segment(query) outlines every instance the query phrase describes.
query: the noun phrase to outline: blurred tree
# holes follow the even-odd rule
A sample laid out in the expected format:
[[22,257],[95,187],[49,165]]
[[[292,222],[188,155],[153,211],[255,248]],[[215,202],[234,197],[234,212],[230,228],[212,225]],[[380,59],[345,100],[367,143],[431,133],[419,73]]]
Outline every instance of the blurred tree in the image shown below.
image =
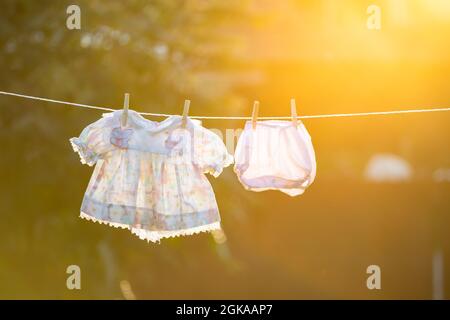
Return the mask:
[[[227,79],[235,50],[239,45],[240,35],[224,26],[248,16],[247,1],[162,0],[152,1],[133,0],[119,1],[82,0],[77,2],[81,9],[81,30],[69,30],[66,26],[66,8],[73,3],[69,1],[52,1],[6,0],[1,3],[0,18],[0,89],[6,91],[17,92],[69,101],[121,108],[124,92],[131,92],[131,105],[142,111],[179,113],[182,108],[182,100],[187,97],[194,101],[194,109],[206,113],[223,103],[233,106],[237,100]],[[67,138],[78,134],[82,128],[99,117],[99,113],[49,105],[45,109],[40,102],[1,97],[0,141],[10,152],[0,158],[1,165],[11,169],[1,173],[3,218],[9,220],[14,229],[2,224],[0,229],[4,239],[2,254],[17,256],[13,264],[0,264],[0,277],[5,279],[7,288],[20,288],[19,291],[7,292],[8,296],[51,297],[51,292],[62,291],[66,295],[77,297],[76,293],[63,290],[65,266],[74,262],[82,264],[82,270],[90,270],[91,285],[80,297],[120,297],[118,279],[126,269],[126,263],[119,264],[117,256],[121,256],[123,261],[135,262],[133,253],[124,251],[130,239],[121,241],[112,246],[113,238],[102,239],[95,226],[80,224],[76,217],[80,200],[91,170],[79,165],[77,157],[71,153]],[[34,281],[18,284],[15,276],[6,281],[12,272],[34,275]],[[170,245],[165,250],[136,258],[146,265],[152,255],[172,256]],[[47,267],[40,265],[30,272],[29,264],[33,259],[46,262]],[[132,239],[143,250],[147,244]],[[169,257],[165,264],[179,264]],[[18,195],[27,201],[20,202]],[[50,284],[43,289],[45,281]],[[151,274],[151,266],[146,270]]]
[[[376,297],[425,298],[429,296],[429,249],[438,246],[449,252],[445,227],[449,222],[448,182],[432,183],[430,171],[448,167],[448,116],[441,113],[402,116],[335,119],[305,121],[314,142],[319,167],[317,180],[303,197],[292,199],[275,192],[246,193],[229,168],[213,184],[227,233],[168,240],[152,246],[127,233],[77,219],[80,201],[93,168],[81,166],[67,141],[100,116],[100,112],[83,110],[48,103],[0,96],[0,204],[0,283],[0,298],[277,298],[374,298],[365,288],[364,269],[375,261],[390,272],[390,290],[383,290]],[[444,40],[450,33],[447,1],[378,1],[383,11],[382,30],[366,29],[368,1],[354,0],[343,1],[173,0],[78,0],[81,11],[81,30],[66,29],[67,6],[75,3],[64,0],[2,0],[0,4],[0,90],[97,105],[121,108],[124,92],[131,92],[131,108],[148,112],[180,113],[185,97],[192,99],[192,114],[244,115],[255,98],[262,101],[261,115],[286,115],[292,94],[298,99],[300,114],[355,112],[449,105],[449,46]],[[414,170],[414,180],[407,184],[368,184],[360,180],[368,158],[379,151],[397,154],[408,160]],[[81,265],[81,292],[66,290],[66,268],[69,264]],[[222,128],[224,121],[204,122],[207,127]],[[229,121],[226,128],[239,128],[243,123]]]

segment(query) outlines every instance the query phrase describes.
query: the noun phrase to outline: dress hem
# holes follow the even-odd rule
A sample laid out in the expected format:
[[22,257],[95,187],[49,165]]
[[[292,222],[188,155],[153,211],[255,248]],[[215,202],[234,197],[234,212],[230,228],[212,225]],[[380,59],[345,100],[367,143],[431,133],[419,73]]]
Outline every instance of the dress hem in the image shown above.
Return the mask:
[[183,236],[193,235],[205,232],[210,232],[221,229],[220,221],[205,225],[203,225],[186,229],[174,230],[167,230],[155,231],[142,229],[133,227],[130,225],[119,223],[98,219],[87,214],[83,212],[80,213],[80,218],[101,224],[105,224],[112,227],[116,228],[127,229],[131,231],[134,235],[138,236],[141,240],[145,240],[148,242],[152,242],[159,243],[161,239],[166,238],[171,238]]

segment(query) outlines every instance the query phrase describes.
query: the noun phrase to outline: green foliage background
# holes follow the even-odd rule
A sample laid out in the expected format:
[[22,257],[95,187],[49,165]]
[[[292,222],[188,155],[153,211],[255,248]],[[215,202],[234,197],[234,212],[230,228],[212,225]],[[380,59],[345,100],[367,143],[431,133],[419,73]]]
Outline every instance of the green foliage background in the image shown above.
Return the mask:
[[[276,192],[254,193],[245,191],[229,168],[217,179],[212,179],[228,241],[218,244],[209,234],[167,240],[158,245],[148,244],[124,231],[80,220],[77,212],[92,169],[81,165],[67,142],[102,113],[0,95],[0,219],[0,298],[113,299],[125,299],[124,283],[129,283],[135,297],[147,299],[182,298],[431,298],[431,261],[434,251],[443,249],[449,266],[449,184],[432,180],[434,170],[449,167],[449,115],[437,114],[305,121],[315,144],[318,166],[317,182],[301,197],[291,198]],[[338,7],[334,1],[202,1],[198,0],[62,1],[3,0],[0,5],[0,90],[109,107],[121,108],[124,92],[130,92],[132,109],[150,112],[180,113],[184,98],[190,98],[192,115],[249,115],[253,99],[261,100],[261,115],[287,115],[290,96],[297,97],[300,114],[370,111],[420,107],[449,106],[450,47],[441,41],[450,35],[449,20],[438,21],[420,10],[420,1],[409,1],[414,18],[407,27],[398,26],[386,14],[382,32],[370,33],[365,27],[367,1],[343,1]],[[372,155],[379,152],[400,154],[415,168],[412,182],[371,184],[363,179],[364,168]],[[365,268],[372,263],[383,267],[383,291],[370,293],[365,286]],[[82,267],[82,291],[66,290],[66,266],[74,264]],[[82,30],[66,29],[66,7],[78,3],[82,14]],[[205,126],[222,130],[244,126],[240,121],[204,121]],[[450,295],[448,276],[445,294]],[[379,1],[386,8],[391,1]]]

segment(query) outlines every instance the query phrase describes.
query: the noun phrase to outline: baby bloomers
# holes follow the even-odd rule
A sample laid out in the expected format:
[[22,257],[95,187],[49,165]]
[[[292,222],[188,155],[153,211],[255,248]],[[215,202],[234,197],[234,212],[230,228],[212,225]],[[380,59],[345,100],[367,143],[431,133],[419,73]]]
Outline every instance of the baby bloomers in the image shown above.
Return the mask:
[[187,119],[186,125],[182,126],[182,116],[171,116],[161,122],[151,121],[129,109],[127,127],[121,128],[120,121],[122,109],[108,114],[84,129],[79,137],[70,139],[73,149],[79,153],[82,163],[95,167],[82,202],[80,217],[86,219],[116,227],[129,229],[132,233],[147,241],[158,242],[163,238],[188,235],[220,229],[220,216],[214,193],[205,173],[210,173],[215,177],[219,176],[223,168],[232,164],[233,160],[219,136],[201,126],[199,121]]
[[308,186],[313,183],[316,173],[316,160],[311,138],[304,125],[300,122],[272,120],[266,121],[257,121],[254,129],[252,121],[247,121],[238,142],[235,153],[235,163],[234,170],[245,189],[253,191],[278,190],[292,196],[296,196],[302,194]]

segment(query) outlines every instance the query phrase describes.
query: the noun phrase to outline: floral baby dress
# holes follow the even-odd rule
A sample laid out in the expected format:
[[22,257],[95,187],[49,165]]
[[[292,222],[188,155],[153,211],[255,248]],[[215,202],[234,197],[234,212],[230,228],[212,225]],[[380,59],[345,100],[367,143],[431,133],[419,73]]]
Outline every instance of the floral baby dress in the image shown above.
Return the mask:
[[314,181],[316,173],[316,162],[314,150],[309,133],[301,122],[295,124],[291,121],[268,120],[270,121],[258,121],[254,130],[251,121],[247,122],[238,142],[235,153],[235,165],[234,169],[240,181],[247,190],[255,191],[278,190],[292,196],[301,195],[309,185]]
[[202,127],[198,121],[187,119],[186,126],[182,126],[182,116],[171,116],[161,122],[150,121],[130,109],[127,126],[123,129],[120,124],[122,109],[108,114],[104,114],[102,118],[84,129],[79,137],[70,139],[73,148],[81,156],[81,162],[91,166],[96,164],[94,171],[83,199],[80,216],[85,219],[107,224],[114,227],[126,228],[139,237],[148,241],[157,242],[162,238],[179,236],[220,229],[220,217],[214,193],[210,184],[204,173],[209,173],[216,177],[233,161],[221,139],[214,133]]

